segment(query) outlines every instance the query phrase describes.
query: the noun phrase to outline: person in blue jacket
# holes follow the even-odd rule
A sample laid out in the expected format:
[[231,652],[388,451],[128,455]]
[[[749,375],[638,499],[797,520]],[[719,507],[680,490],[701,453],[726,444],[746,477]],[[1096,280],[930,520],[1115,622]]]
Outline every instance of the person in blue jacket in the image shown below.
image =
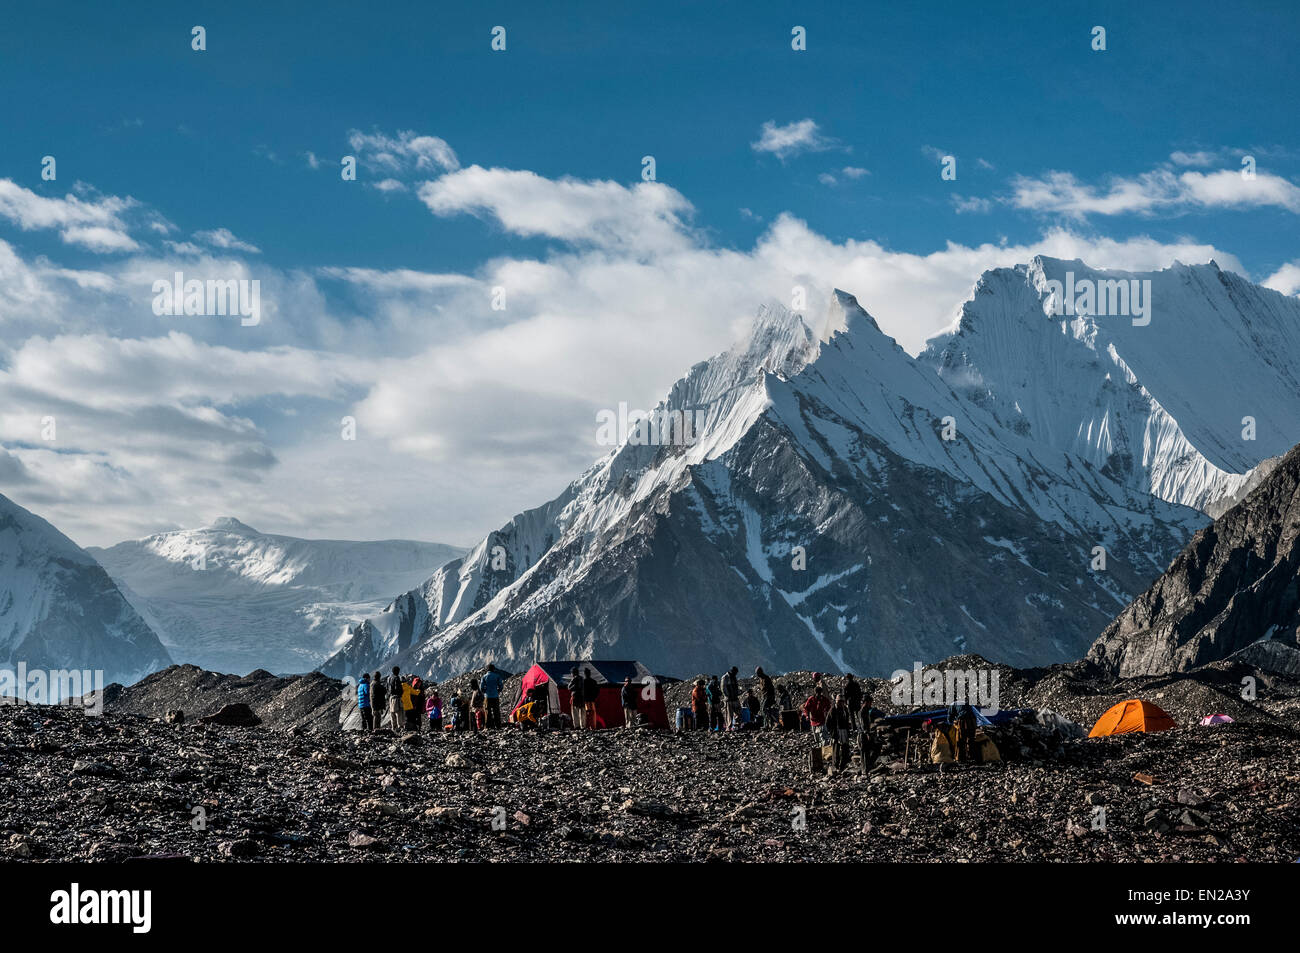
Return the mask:
[[368,674],[363,674],[357,685],[357,706],[360,713],[362,730],[368,731],[373,729],[373,722],[370,691],[370,678]]
[[479,686],[486,699],[486,728],[491,729],[498,729],[502,727],[500,716],[500,703],[499,696],[504,679],[493,664],[489,663],[485,674],[482,678]]

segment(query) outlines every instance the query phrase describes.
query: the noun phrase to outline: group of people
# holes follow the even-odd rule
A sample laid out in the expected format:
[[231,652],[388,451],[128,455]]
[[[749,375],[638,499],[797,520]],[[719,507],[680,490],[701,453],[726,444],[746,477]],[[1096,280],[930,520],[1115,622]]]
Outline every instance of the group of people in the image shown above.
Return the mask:
[[484,730],[501,728],[500,693],[505,677],[490,663],[482,679],[471,680],[468,692],[454,691],[445,706],[437,685],[410,674],[402,675],[399,666],[394,666],[386,679],[378,672],[362,675],[357,685],[357,705],[363,730],[391,729],[400,733],[451,730]]
[[837,723],[842,715],[850,729],[857,726],[863,704],[862,684],[851,674],[845,675],[842,693],[832,695],[821,673],[814,673],[814,690],[798,708],[794,705],[789,684],[776,682],[760,666],[755,669],[753,681],[742,695],[737,666],[733,666],[720,678],[716,675],[697,678],[691,692],[691,725],[682,727],[720,731],[739,730],[747,724],[768,729],[780,727],[784,723],[793,728],[810,729],[819,734],[827,730],[828,718]]
[[774,680],[759,667],[755,668],[755,681],[742,698],[737,667],[733,666],[720,679],[717,675],[697,678],[691,693],[692,727],[697,730],[726,731],[740,730],[747,723],[770,728],[778,727],[780,721],[780,709],[789,703],[788,689],[783,685],[778,689]]
[[789,684],[776,682],[759,666],[749,687],[742,694],[737,667],[733,666],[720,679],[717,675],[697,678],[691,692],[690,724],[680,727],[717,731],[741,730],[747,726],[769,730],[784,726],[793,729],[810,730],[820,743],[834,745],[837,767],[846,766],[851,753],[851,738],[856,733],[865,753],[870,748],[870,726],[875,712],[859,681],[851,674],[846,675],[840,693],[832,693],[820,673],[814,673],[814,689],[797,708]]
[[[607,727],[599,712],[600,683],[589,666],[574,666],[564,686],[568,693],[570,702],[569,723],[574,729],[589,730]],[[548,683],[532,686],[513,716],[514,721],[524,728],[556,727],[556,720],[563,724],[563,713],[550,711],[549,699],[550,687]],[[620,687],[620,695],[624,728],[632,728],[639,724],[639,700],[641,688],[629,674]]]

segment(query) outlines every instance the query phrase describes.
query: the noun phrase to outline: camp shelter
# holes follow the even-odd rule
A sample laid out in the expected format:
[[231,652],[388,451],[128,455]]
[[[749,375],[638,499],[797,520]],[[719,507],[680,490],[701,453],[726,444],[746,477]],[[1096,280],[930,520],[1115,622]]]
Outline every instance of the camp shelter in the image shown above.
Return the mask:
[[1199,723],[1202,726],[1209,726],[1223,724],[1233,723],[1234,719],[1230,715],[1219,713],[1204,716]]
[[[891,715],[880,718],[882,722],[903,727],[919,728],[927,721],[933,720],[945,723],[949,722],[949,708],[937,708],[928,710]],[[995,710],[972,706],[978,726],[996,726],[1015,722],[1025,716],[1032,716],[1034,710],[1025,708]]]
[[[574,669],[589,670],[599,686],[596,710],[598,728],[617,728],[624,724],[620,690],[628,675],[638,687],[638,712],[652,727],[667,728],[668,724],[662,686],[644,665],[636,661],[604,660],[558,660],[536,663],[524,673],[514,711],[526,702],[532,689],[543,686],[546,690],[549,713],[570,712],[570,699],[567,685]],[[652,700],[645,697],[648,679],[655,682]]]
[[1113,706],[1100,717],[1089,733],[1089,737],[1101,737],[1132,732],[1152,732],[1168,730],[1177,727],[1172,718],[1163,710],[1152,703],[1138,699],[1128,699]]

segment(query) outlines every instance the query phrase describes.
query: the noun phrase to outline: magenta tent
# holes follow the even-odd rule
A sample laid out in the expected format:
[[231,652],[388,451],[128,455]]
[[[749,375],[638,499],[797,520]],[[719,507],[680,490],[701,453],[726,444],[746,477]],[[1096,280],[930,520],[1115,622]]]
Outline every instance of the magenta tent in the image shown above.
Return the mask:
[[1226,714],[1218,713],[1205,716],[1198,722],[1202,726],[1208,726],[1222,724],[1233,723],[1234,719]]

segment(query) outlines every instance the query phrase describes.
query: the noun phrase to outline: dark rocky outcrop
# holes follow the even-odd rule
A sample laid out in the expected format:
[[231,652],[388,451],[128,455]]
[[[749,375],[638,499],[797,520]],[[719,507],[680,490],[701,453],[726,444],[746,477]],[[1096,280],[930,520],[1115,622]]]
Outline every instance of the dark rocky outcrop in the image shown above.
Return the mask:
[[[215,718],[217,724],[251,726],[259,723],[271,728],[305,727],[314,731],[337,728],[341,701],[356,694],[341,682],[316,673],[279,677],[260,669],[243,676],[209,672],[193,665],[175,665],[151,675],[130,686],[110,685],[104,690],[104,712],[143,715],[176,723],[194,720],[205,723]],[[176,711],[185,713],[178,720],[168,715]],[[239,711],[245,709],[255,720],[251,721]]]
[[1300,449],[1293,448],[1257,488],[1213,524],[1201,530],[1150,589],[1126,608],[1106,629],[1088,652],[1088,658],[1110,673],[1124,677],[1186,671],[1229,656],[1263,640],[1295,648],[1300,633]]

